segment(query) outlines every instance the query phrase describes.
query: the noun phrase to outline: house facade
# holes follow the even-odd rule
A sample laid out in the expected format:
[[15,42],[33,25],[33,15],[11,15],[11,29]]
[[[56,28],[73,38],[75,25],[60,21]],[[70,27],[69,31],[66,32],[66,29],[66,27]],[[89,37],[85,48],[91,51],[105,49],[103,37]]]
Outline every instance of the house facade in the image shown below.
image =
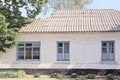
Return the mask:
[[16,40],[18,43],[14,48],[7,50],[7,54],[2,53],[0,56],[0,68],[22,68],[43,69],[120,69],[120,12],[116,10],[108,9],[91,9],[89,10],[71,10],[57,11],[50,17],[46,19],[38,20],[35,21],[27,25],[21,29],[21,33],[19,38]]

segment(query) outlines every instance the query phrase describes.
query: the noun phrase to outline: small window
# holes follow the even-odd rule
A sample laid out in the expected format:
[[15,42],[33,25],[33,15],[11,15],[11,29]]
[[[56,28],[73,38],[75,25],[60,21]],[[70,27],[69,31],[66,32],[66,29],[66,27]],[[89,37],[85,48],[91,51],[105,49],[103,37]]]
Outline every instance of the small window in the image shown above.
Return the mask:
[[26,48],[26,52],[25,59],[32,59],[32,48]]
[[18,46],[22,46],[21,47],[25,45],[23,43],[19,43]]
[[115,60],[114,47],[114,41],[102,41],[102,61],[114,61]]
[[28,42],[30,43],[26,42],[21,42],[23,43],[19,43],[17,47],[17,59],[20,60],[36,60],[40,59],[40,43],[38,42]]
[[24,48],[18,48],[18,58],[20,59],[24,59]]
[[32,45],[32,43],[26,43],[26,47],[31,47]]
[[39,59],[40,58],[39,55],[40,48],[36,48],[38,47],[34,48],[33,47],[33,51],[34,55],[33,53],[33,59]]
[[57,60],[60,61],[69,61],[69,42],[57,42]]
[[58,46],[59,47],[63,47],[63,43],[59,43]]

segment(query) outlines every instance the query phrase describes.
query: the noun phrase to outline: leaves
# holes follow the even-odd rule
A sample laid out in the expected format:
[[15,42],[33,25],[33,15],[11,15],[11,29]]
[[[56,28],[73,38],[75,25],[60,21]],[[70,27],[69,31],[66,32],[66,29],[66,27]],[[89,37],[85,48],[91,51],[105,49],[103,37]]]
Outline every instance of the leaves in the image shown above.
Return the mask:
[[[48,0],[4,0],[4,3],[0,0],[0,52],[5,52],[7,48],[10,48],[14,46],[15,45],[17,36],[19,35],[19,31],[21,27],[26,25],[27,24],[28,24],[31,19],[35,18],[35,16],[39,14],[41,11],[41,9],[42,5]],[[27,12],[27,17],[24,17],[20,15],[22,14],[19,9],[21,8],[25,8],[25,9]]]
[[[93,1],[91,0],[53,0],[55,1],[53,6],[52,6],[55,10],[68,9],[81,9],[85,7],[86,5],[91,3]],[[51,3],[52,3],[52,2],[51,1]]]

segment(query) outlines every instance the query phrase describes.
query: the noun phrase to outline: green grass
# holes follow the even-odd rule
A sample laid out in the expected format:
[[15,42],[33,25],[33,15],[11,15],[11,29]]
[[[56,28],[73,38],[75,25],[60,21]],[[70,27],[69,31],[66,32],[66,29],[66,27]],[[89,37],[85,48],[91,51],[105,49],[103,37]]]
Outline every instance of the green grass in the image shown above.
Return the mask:
[[21,78],[26,76],[26,75],[25,71],[20,70],[18,71],[6,71],[0,72],[0,78]]
[[[107,80],[105,79],[85,79],[85,77],[80,78],[82,77],[79,76],[78,78],[71,78],[71,76],[66,76],[62,78],[51,78],[50,75],[40,75],[40,77],[38,78],[34,78],[34,75],[26,75],[25,77],[15,78],[0,78],[0,80]],[[116,80],[120,80],[120,79],[116,79]]]
[[[34,78],[34,75],[26,75],[25,77],[21,78],[0,78],[0,80],[92,80],[90,79],[80,78],[79,77],[77,78],[66,77],[62,78],[50,78],[50,76],[46,75],[40,75],[40,77],[38,78]],[[105,79],[92,79],[93,80],[107,80]]]

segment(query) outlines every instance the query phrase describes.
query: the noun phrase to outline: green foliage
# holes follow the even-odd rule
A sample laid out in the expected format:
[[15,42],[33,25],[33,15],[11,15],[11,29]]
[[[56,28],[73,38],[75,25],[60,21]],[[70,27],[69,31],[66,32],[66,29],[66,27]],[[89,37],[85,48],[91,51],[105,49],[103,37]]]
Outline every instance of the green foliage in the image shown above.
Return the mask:
[[[21,27],[25,26],[25,24],[28,24],[29,20],[33,19],[37,15],[41,12],[42,5],[46,2],[48,1],[46,0],[4,0],[4,5],[2,1],[1,3],[1,0],[0,1],[0,52],[6,52],[6,48],[12,48],[16,43],[16,38],[18,37],[19,33]],[[26,17],[23,17],[21,11],[20,13],[20,8],[24,8],[25,9],[27,13],[26,12]]]
[[27,76],[26,75],[25,71],[20,71],[22,70],[18,71],[13,71],[15,72],[11,71],[8,71],[0,72],[0,78],[19,78]]
[[25,77],[26,76],[26,72],[23,70],[19,70],[18,72],[17,70],[18,78]]
[[[48,0],[47,4],[44,5],[44,10],[43,8],[42,12],[45,16],[46,14],[47,16],[47,12],[51,10],[49,9],[51,8],[55,10],[68,10],[75,9],[73,10],[80,9],[85,9],[87,5],[89,5],[94,1],[92,0]],[[47,6],[49,5],[52,7],[49,7]]]
[[94,74],[87,74],[86,77],[88,79],[95,79],[96,77],[96,75]]
[[40,76],[39,72],[38,74],[37,72],[35,75],[34,73],[34,78],[39,78]]
[[[86,5],[90,4],[90,2],[91,4],[93,0],[52,0],[51,3],[53,4],[51,6],[56,10],[69,9],[84,9]],[[54,3],[52,2],[54,1]]]
[[49,76],[52,78],[63,78],[63,75],[59,73],[53,73]]
[[114,80],[115,78],[113,74],[108,74],[107,73],[106,78],[110,80]]
[[78,76],[78,74],[76,73],[72,73],[71,76],[71,78],[77,78]]
[[7,48],[9,48],[13,47],[14,44],[15,46],[15,40],[18,34],[19,33],[15,31],[15,29],[18,30],[15,28],[9,28],[10,23],[8,22],[7,21],[4,15],[0,13],[0,51],[5,52],[6,47]]

